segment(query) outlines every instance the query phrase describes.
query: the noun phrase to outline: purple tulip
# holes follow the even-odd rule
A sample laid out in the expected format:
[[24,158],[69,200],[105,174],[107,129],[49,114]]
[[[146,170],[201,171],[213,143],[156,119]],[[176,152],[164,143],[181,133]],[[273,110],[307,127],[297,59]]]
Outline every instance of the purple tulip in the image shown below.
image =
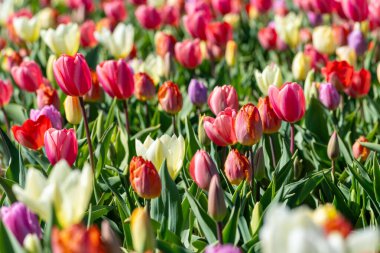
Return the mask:
[[334,110],[339,106],[340,100],[340,96],[335,86],[330,83],[324,83],[319,86],[319,99],[322,104],[327,108],[330,110]]
[[36,234],[41,239],[42,233],[37,216],[30,211],[25,205],[19,202],[17,202],[8,207],[3,206],[0,210],[0,218],[9,231],[10,230],[19,242],[22,245],[25,238],[28,234]]
[[208,246],[205,251],[205,253],[242,253],[242,251],[238,248],[230,244],[225,244],[227,245],[220,245]]
[[194,105],[199,106],[203,105],[204,104],[207,102],[207,88],[204,84],[204,83],[199,81],[195,79],[192,79],[190,83],[188,88],[188,92],[190,99],[190,100]]
[[43,115],[47,116],[50,120],[52,124],[53,128],[58,129],[62,129],[62,117],[59,111],[52,105],[46,105],[48,106],[44,106],[41,110],[35,109],[37,110],[32,109],[30,112],[30,119],[34,121],[35,121],[42,115]]
[[323,22],[322,15],[318,13],[312,12],[308,12],[307,14],[310,24],[314,27],[321,25]]
[[363,33],[359,30],[353,30],[348,36],[348,43],[349,47],[353,48],[355,51],[357,55],[362,55],[366,52],[367,48],[367,42],[365,37]]

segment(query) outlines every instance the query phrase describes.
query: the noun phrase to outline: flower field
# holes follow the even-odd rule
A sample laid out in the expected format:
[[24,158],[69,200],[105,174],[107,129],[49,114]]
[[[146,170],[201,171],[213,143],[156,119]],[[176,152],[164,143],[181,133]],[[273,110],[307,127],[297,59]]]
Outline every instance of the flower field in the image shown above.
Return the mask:
[[175,253],[380,253],[380,247],[380,83],[380,0],[0,0],[0,253],[89,253],[152,252]]

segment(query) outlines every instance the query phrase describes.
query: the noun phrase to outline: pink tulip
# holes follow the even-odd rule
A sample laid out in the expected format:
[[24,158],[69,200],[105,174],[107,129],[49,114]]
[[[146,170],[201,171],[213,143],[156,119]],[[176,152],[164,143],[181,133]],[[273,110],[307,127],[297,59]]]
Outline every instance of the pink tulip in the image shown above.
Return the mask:
[[158,29],[161,24],[161,20],[160,13],[153,7],[146,5],[141,5],[136,9],[135,14],[136,17],[141,26],[146,29]]
[[276,86],[272,85],[269,88],[269,98],[275,112],[277,116],[281,119],[290,123],[298,122],[304,116],[305,110],[305,99],[303,91],[299,84],[295,83],[287,82],[289,83],[285,83],[279,90]]
[[189,170],[190,174],[192,178],[199,187],[207,191],[209,187],[211,180],[214,175],[218,175],[217,169],[215,164],[208,153],[204,150],[198,150],[195,154],[191,160]]
[[207,19],[211,20],[213,17],[212,11],[208,3],[202,0],[196,0],[194,1],[186,1],[185,8],[187,16],[188,15],[192,15],[200,11],[205,13],[207,17]]
[[247,157],[239,153],[239,151],[235,149],[232,149],[229,153],[226,159],[224,166],[224,170],[227,177],[230,183],[235,185],[239,185],[241,181],[245,179],[249,182],[251,182],[252,176],[252,169]]
[[132,4],[137,6],[146,4],[146,0],[129,0],[130,4],[131,2]]
[[211,21],[208,15],[203,11],[199,11],[190,15],[190,14],[183,17],[183,22],[186,29],[189,34],[194,38],[198,38],[202,40],[206,40],[206,25]]
[[261,13],[266,12],[270,10],[272,6],[272,0],[251,0],[250,3],[253,6]]
[[85,59],[83,55],[78,52],[75,56],[63,55],[56,60],[53,65],[53,70],[55,78],[58,84],[65,94],[72,96],[79,97],[83,96],[90,90],[92,85],[91,74],[90,70]]
[[237,114],[235,122],[235,129],[237,141],[243,145],[247,146],[251,146],[257,143],[260,139],[262,135],[263,131],[262,123],[259,111],[257,107],[250,103],[248,103],[241,108]]
[[234,126],[235,126],[236,110],[229,108],[224,109],[226,110],[219,112],[216,118],[208,117],[204,117],[204,128],[207,135],[212,142],[219,146],[223,146],[234,145],[237,141]]
[[131,70],[126,61],[121,59],[117,61],[115,60],[109,60],[101,63],[97,66],[96,71],[101,85],[109,96],[118,98],[119,99],[127,99],[133,95],[134,89],[134,81],[133,74]]
[[8,80],[4,80],[0,79],[0,108],[8,104],[10,100],[13,93],[13,87],[10,81]]
[[88,20],[81,25],[80,30],[80,41],[82,46],[85,47],[92,47],[96,46],[97,42],[95,38],[94,33],[96,30],[96,25],[94,21],[92,20]]
[[202,63],[202,55],[201,51],[200,42],[197,38],[196,40],[185,40],[181,42],[177,42],[175,46],[175,55],[178,62],[186,68],[190,69],[194,69]]
[[35,92],[43,82],[43,77],[42,72],[39,66],[36,62],[30,60],[26,60],[22,62],[20,66],[16,66],[12,67],[11,72],[12,76],[16,83],[20,88],[29,92]]
[[106,15],[109,19],[116,23],[125,21],[125,20],[127,17],[127,12],[123,1],[115,0],[117,1],[108,2],[104,3],[103,8]]
[[240,1],[238,0],[211,0],[212,6],[215,11],[223,15],[230,13],[235,13],[239,11],[240,9]]
[[71,167],[73,165],[77,157],[78,149],[78,145],[74,129],[65,129],[59,130],[51,128],[45,132],[44,141],[45,148],[46,154],[48,159],[52,165],[56,164],[59,160],[65,159]]
[[210,94],[208,100],[208,104],[212,112],[216,115],[227,108],[228,107],[236,111],[239,109],[238,95],[234,87],[230,85],[223,85],[222,87],[218,86],[214,88],[214,89]]
[[167,25],[177,27],[179,26],[180,18],[180,10],[177,6],[171,5],[166,5],[160,9],[160,13],[162,24],[163,25]]
[[346,17],[354,21],[359,22],[363,21],[367,19],[369,14],[368,1],[366,0],[342,0],[341,4],[342,6],[343,11]]

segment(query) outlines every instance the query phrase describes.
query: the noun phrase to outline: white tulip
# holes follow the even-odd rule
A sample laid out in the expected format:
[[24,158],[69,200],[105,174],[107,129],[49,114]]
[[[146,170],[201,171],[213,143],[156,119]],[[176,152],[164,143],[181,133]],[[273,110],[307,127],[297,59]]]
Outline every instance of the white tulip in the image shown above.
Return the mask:
[[13,20],[13,24],[15,31],[17,35],[18,36],[25,41],[29,42],[33,42],[37,40],[38,40],[40,32],[40,22],[38,17],[34,17],[31,19],[24,17],[19,17],[14,19]]
[[283,83],[282,75],[280,69],[276,64],[272,63],[264,68],[263,72],[261,74],[257,69],[255,72],[255,78],[258,86],[265,97],[268,93],[269,86],[273,84],[274,85],[278,87],[280,87]]
[[14,0],[5,0],[1,2],[0,3],[0,25],[5,25],[7,21],[9,16],[14,13]]
[[50,28],[51,29],[41,31],[41,36],[48,47],[58,56],[62,54],[66,54],[72,56],[76,54],[79,48],[80,42],[80,34],[79,29],[77,24],[60,24],[55,30]]

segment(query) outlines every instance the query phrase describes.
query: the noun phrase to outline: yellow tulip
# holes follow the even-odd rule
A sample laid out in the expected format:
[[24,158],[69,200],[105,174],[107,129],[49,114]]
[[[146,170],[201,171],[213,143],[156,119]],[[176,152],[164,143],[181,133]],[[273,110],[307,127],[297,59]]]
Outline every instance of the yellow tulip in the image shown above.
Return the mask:
[[331,54],[335,52],[336,44],[335,45],[334,34],[332,28],[329,26],[320,26],[315,28],[314,28],[312,36],[314,48],[321,53],[327,54]]
[[265,97],[268,93],[269,86],[273,84],[274,85],[278,87],[279,87],[283,84],[283,80],[280,68],[275,64],[273,63],[264,68],[263,72],[261,73],[257,70],[255,70],[255,78],[258,86]]
[[280,16],[276,15],[275,18],[275,28],[278,35],[284,42],[292,48],[296,48],[298,45],[300,41],[300,30],[302,19],[302,17],[297,15],[291,12],[285,16]]
[[357,58],[356,53],[354,49],[348,46],[344,46],[336,49],[336,55],[337,55],[339,60],[342,61],[347,61],[350,65],[355,66],[356,64],[356,60]]
[[223,20],[228,23],[234,28],[236,28],[238,25],[240,20],[240,16],[238,14],[234,13],[226,13],[228,14],[224,15]]
[[311,67],[311,61],[309,57],[307,56],[302,52],[298,52],[294,58],[293,60],[292,67],[292,72],[295,79],[303,81],[306,79],[307,74]]
[[54,52],[57,57],[63,54],[71,55],[72,56],[76,54],[79,48],[80,42],[80,34],[79,29],[77,24],[73,24],[60,24],[55,30],[50,28],[51,29],[41,31],[41,36],[48,47]]
[[237,45],[235,41],[232,40],[228,41],[226,48],[225,57],[228,66],[232,66],[235,65],[237,52]]
[[156,242],[155,237],[149,216],[146,209],[139,207],[134,210],[131,216],[131,232],[133,240],[133,244],[134,250],[138,253],[150,252],[154,252]]
[[38,40],[40,32],[40,22],[38,17],[34,17],[30,19],[25,17],[20,17],[13,19],[13,26],[18,37],[27,42],[33,42],[37,40]]
[[74,125],[76,125],[80,123],[82,119],[82,115],[80,105],[79,99],[80,98],[76,97],[67,96],[64,102],[64,107],[66,118],[68,122]]

